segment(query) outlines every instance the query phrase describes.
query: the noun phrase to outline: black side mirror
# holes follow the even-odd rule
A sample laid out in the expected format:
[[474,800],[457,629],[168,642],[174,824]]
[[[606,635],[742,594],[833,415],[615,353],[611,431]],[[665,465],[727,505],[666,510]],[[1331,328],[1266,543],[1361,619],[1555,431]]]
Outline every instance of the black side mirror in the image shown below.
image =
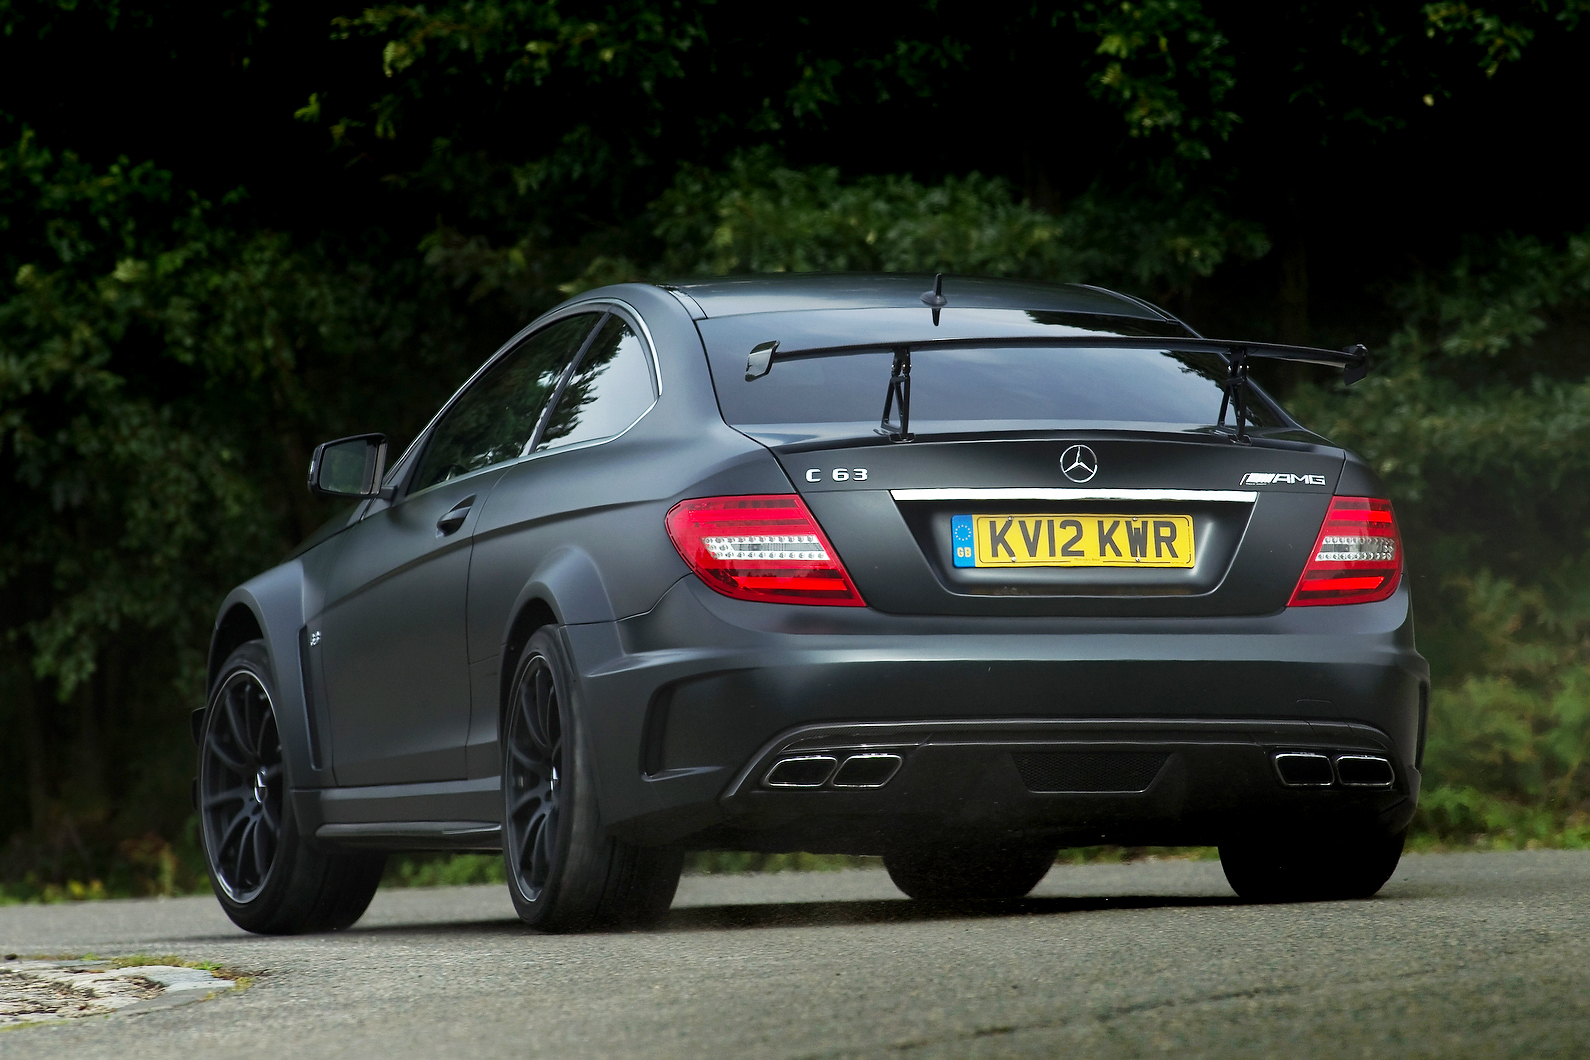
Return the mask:
[[311,492],[323,496],[347,498],[366,498],[380,495],[388,448],[386,436],[382,434],[367,434],[339,439],[323,443],[314,450],[309,470],[308,485]]

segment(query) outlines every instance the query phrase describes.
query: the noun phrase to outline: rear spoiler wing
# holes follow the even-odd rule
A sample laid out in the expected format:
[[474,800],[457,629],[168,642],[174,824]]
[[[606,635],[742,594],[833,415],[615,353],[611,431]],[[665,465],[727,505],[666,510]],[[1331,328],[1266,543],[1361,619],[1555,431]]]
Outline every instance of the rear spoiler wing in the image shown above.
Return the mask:
[[[911,350],[965,347],[1065,347],[1151,349],[1195,353],[1217,353],[1227,358],[1228,370],[1216,426],[1224,426],[1227,413],[1234,406],[1236,428],[1233,440],[1247,445],[1250,439],[1246,432],[1250,360],[1260,358],[1341,368],[1344,384],[1354,384],[1367,376],[1369,352],[1361,343],[1340,350],[1192,337],[1059,336],[1052,337],[931,340],[891,346],[877,343],[784,351],[775,340],[757,345],[748,355],[745,378],[748,382],[770,374],[775,359],[780,360],[893,350],[894,356],[879,432],[897,442],[911,441],[909,429]],[[898,423],[890,422],[898,404]]]

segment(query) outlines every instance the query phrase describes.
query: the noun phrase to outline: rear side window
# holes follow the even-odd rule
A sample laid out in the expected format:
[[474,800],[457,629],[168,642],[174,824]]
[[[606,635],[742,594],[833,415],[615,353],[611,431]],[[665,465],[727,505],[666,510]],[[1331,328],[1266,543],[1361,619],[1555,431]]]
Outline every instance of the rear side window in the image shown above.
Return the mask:
[[649,358],[641,340],[623,319],[615,315],[609,317],[579,362],[564,389],[536,447],[542,450],[611,438],[634,424],[654,403],[656,394]]
[[[997,347],[913,350],[911,424],[921,430],[933,423],[993,422],[1213,424],[1219,411],[1227,365],[1219,355],[1146,349]],[[778,358],[767,376],[743,381],[745,356],[714,358],[713,365],[720,406],[726,420],[734,425],[876,422],[881,418],[893,354],[882,352]],[[1284,425],[1264,401],[1252,401],[1248,419],[1258,427]]]
[[412,492],[524,455],[541,412],[565,370],[602,314],[587,313],[567,317],[533,334],[476,378],[449,408],[432,434],[413,479]]

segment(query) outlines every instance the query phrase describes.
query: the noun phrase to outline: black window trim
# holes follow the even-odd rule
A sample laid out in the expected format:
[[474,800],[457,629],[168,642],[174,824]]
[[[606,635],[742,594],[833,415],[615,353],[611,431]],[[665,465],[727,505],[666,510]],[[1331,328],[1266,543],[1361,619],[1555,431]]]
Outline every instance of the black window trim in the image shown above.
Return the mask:
[[[589,313],[594,317],[593,324],[570,363],[575,362],[594,336],[607,313],[597,308],[591,303],[582,303],[536,319],[505,343],[459,386],[405,450],[388,475],[385,484],[394,489],[393,506],[428,490],[409,491],[413,474],[438,425],[466,391],[503,358],[511,354],[536,334],[571,316]],[[456,482],[488,470],[503,467],[513,460],[478,469],[451,481]],[[360,517],[372,510],[374,502],[369,502],[367,509]],[[555,391],[562,385],[561,375]]]
[[549,419],[560,401],[568,383],[573,377],[594,341],[613,314],[612,310],[606,310],[599,315],[595,324],[560,375],[540,413],[527,444],[516,460],[525,459],[535,453]]
[[[580,449],[614,440],[630,430],[655,407],[663,392],[663,379],[655,342],[640,313],[630,304],[620,299],[605,297],[572,304],[538,318],[510,338],[455,391],[405,450],[389,471],[384,484],[394,489],[394,505],[425,490],[407,492],[414,470],[437,425],[466,390],[502,358],[510,354],[535,334],[569,317],[591,312],[597,319],[557,383],[552,396],[538,420],[527,451],[515,460],[479,469],[453,481],[521,461]],[[542,452],[535,452],[545,421],[561,396],[563,387],[609,315],[618,315],[633,327],[641,339],[650,361],[654,401],[642,414],[619,434]],[[361,519],[375,509],[379,501],[371,499],[354,518]]]
[[[618,299],[606,299],[587,304],[604,304],[608,307],[601,320],[588,337],[563,375],[537,424],[527,451],[520,460],[536,459],[589,448],[613,441],[626,434],[652,411],[660,401],[662,391],[661,374],[654,343],[641,317],[632,307]],[[600,331],[609,316],[615,316],[630,326],[640,340],[650,363],[649,373],[653,394],[652,402],[624,428],[615,434],[582,442],[576,442],[544,450],[538,449],[543,431],[567,385],[577,372],[595,337]]]

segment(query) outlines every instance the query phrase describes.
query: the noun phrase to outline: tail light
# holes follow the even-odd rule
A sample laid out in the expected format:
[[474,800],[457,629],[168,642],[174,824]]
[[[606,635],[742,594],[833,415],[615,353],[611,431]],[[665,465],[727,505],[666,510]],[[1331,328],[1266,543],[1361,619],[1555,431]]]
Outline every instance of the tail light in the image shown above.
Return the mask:
[[725,596],[752,601],[850,606],[866,606],[825,535],[798,495],[766,495],[690,499],[675,505],[666,515],[666,531],[688,566],[711,588]]
[[1390,501],[1382,499],[1338,496],[1332,498],[1325,520],[1288,606],[1364,603],[1387,599],[1396,589],[1402,569],[1402,543]]

